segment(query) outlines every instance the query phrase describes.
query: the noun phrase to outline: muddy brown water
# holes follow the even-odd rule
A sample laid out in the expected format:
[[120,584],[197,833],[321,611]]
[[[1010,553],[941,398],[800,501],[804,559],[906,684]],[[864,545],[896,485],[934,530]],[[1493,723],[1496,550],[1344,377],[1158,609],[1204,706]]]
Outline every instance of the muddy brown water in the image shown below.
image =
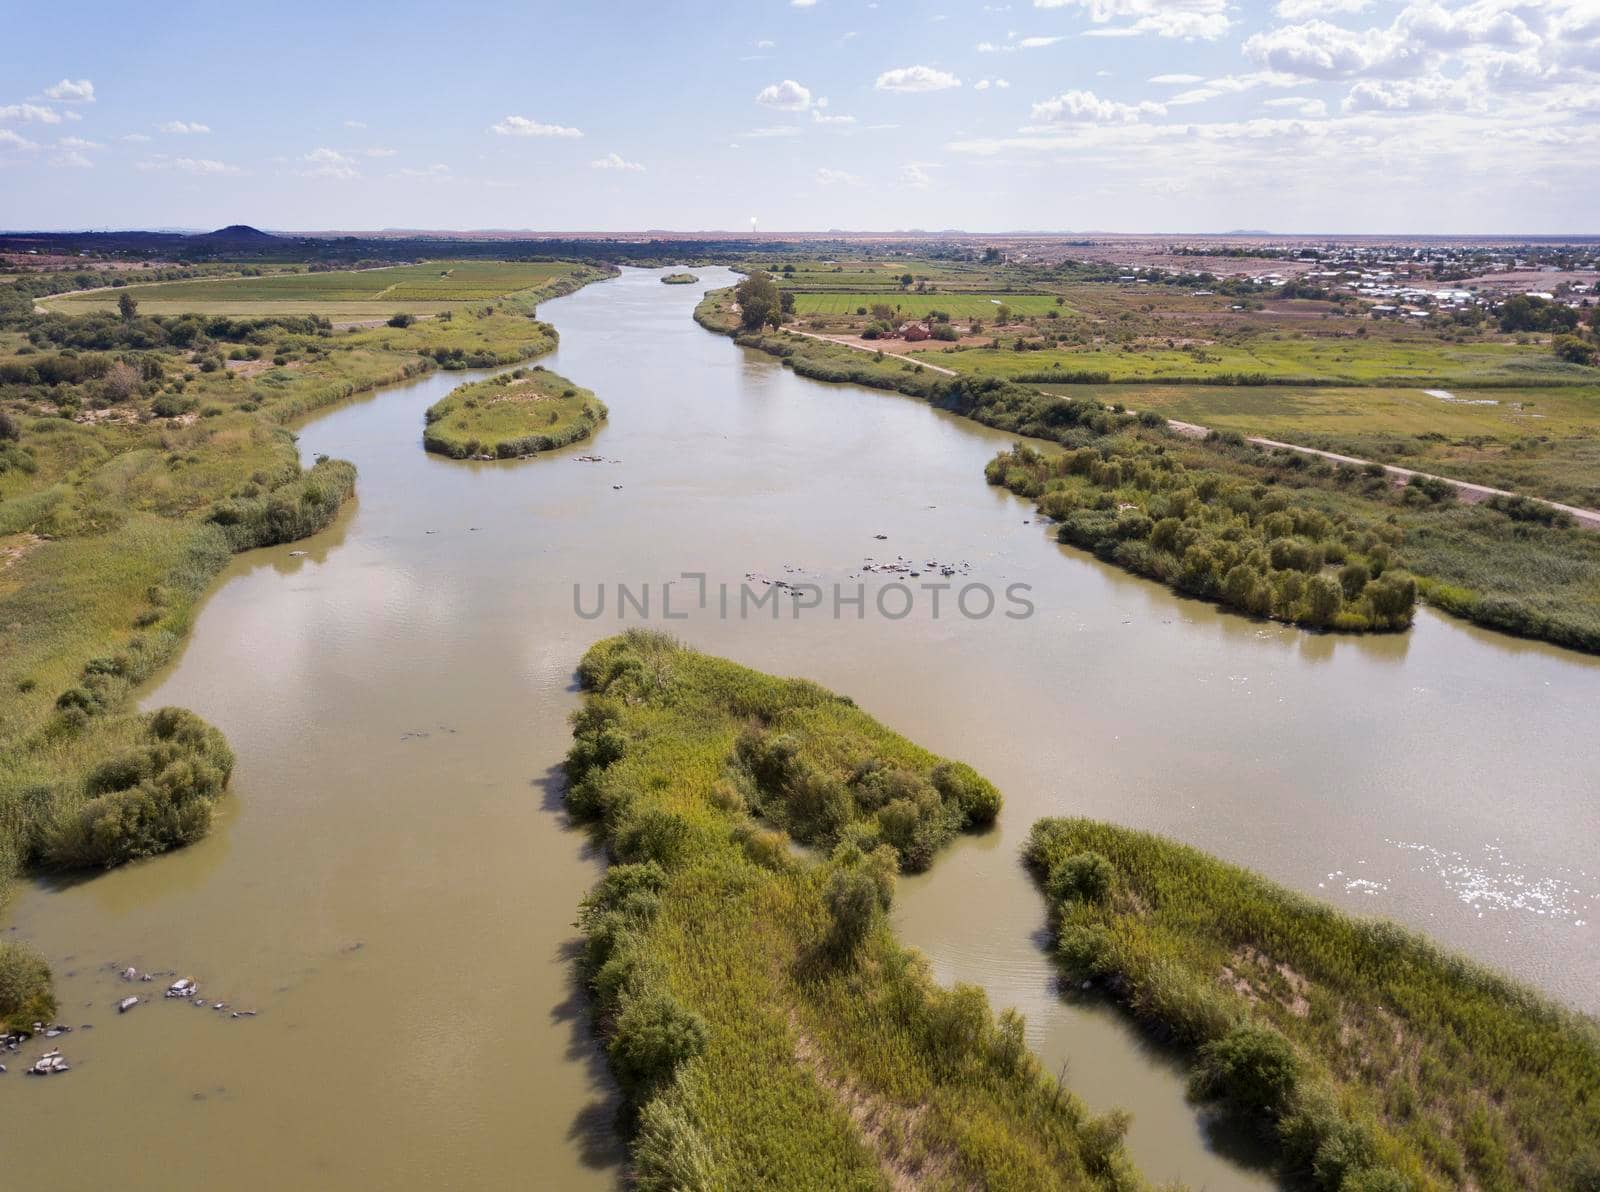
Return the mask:
[[[43,945],[58,972],[70,1074],[25,1080],[15,1056],[0,1081],[0,1182],[13,1187],[452,1188],[615,1186],[620,1174],[611,1091],[572,982],[572,919],[599,862],[561,814],[555,772],[566,746],[575,662],[591,640],[642,619],[616,616],[615,584],[652,589],[652,623],[749,665],[818,679],[924,745],[974,763],[1006,792],[1002,824],[903,884],[896,922],[944,980],[971,980],[1027,1014],[1032,1045],[1094,1106],[1132,1110],[1131,1152],[1148,1175],[1214,1189],[1264,1187],[1268,1180],[1195,1117],[1177,1069],[1098,1002],[1062,1000],[1044,949],[1044,908],[1016,860],[1027,827],[1041,814],[1089,814],[1167,833],[1355,912],[1389,915],[1592,1012],[1600,1001],[1597,939],[1600,663],[1423,613],[1408,636],[1325,638],[1222,614],[1053,544],[1027,503],[983,484],[982,466],[1009,439],[895,394],[808,382],[690,321],[694,301],[731,275],[704,269],[699,286],[661,286],[654,271],[632,271],[542,308],[563,334],[551,366],[604,398],[612,420],[592,441],[536,462],[475,465],[430,458],[420,450],[421,411],[464,377],[439,375],[343,405],[302,427],[302,448],[355,461],[360,498],[317,539],[238,557],[204,605],[183,655],[142,702],[191,706],[225,730],[240,760],[213,836],[190,850],[80,882],[25,887],[0,924]],[[988,583],[1001,595],[995,616],[970,618],[921,594],[901,619],[862,563],[898,557],[958,566],[951,584]],[[868,583],[867,607],[739,617],[737,591],[748,572],[788,582]],[[160,1000],[116,1014],[126,964],[197,978],[208,1007]],[[683,581],[663,622],[658,585],[685,572],[707,573],[711,598],[702,612]],[[1027,583],[1034,616],[1008,619],[1005,586]],[[608,584],[604,617],[576,615],[574,584],[589,611]],[[727,620],[717,615],[719,582],[735,594]]]

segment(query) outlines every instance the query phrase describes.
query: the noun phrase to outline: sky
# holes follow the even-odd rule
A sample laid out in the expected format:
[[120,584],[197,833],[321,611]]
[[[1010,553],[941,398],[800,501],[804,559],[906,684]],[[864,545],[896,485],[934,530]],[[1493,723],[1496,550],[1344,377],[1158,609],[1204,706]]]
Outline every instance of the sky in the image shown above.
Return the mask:
[[209,228],[240,222],[274,230],[466,229],[748,231],[892,230],[1514,234],[1595,234],[1600,167],[1600,0],[826,0],[499,2],[493,0],[143,5],[5,0],[0,53],[0,229]]

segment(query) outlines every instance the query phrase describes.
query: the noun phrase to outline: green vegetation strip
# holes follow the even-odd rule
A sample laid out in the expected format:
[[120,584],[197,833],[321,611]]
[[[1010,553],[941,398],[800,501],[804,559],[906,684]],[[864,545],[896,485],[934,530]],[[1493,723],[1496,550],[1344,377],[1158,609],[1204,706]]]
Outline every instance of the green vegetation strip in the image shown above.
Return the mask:
[[1058,959],[1073,984],[1095,981],[1156,1036],[1177,1046],[1190,1061],[1194,1094],[1257,1129],[1276,1146],[1286,1179],[1314,1188],[1352,1192],[1432,1188],[1585,1189],[1600,1186],[1600,1033],[1595,1024],[1388,923],[1352,918],[1187,847],[1145,833],[1080,819],[1045,819],[1035,824],[1024,855],[1048,897]]
[[424,449],[455,458],[517,458],[566,446],[589,437],[609,411],[589,390],[576,387],[566,379],[537,365],[459,387],[425,411]]
[[676,272],[665,275],[661,278],[662,284],[675,285],[685,285],[698,283],[699,279],[695,274],[684,272]]
[[[922,957],[895,942],[886,919],[897,869],[923,869],[958,831],[985,829],[999,811],[999,793],[968,767],[942,760],[885,729],[844,698],[804,681],[775,678],[689,650],[660,635],[636,631],[592,646],[578,670],[586,693],[568,761],[568,808],[596,825],[614,863],[582,906],[583,969],[612,1068],[624,1091],[636,1186],[647,1189],[746,1187],[809,1189],[900,1187],[1087,1188],[1136,1186],[1120,1147],[1125,1115],[1095,1117],[1043,1071],[1025,1047],[1021,1017],[1010,1010],[995,1020],[980,989],[936,986]],[[798,856],[791,838],[816,849]]]

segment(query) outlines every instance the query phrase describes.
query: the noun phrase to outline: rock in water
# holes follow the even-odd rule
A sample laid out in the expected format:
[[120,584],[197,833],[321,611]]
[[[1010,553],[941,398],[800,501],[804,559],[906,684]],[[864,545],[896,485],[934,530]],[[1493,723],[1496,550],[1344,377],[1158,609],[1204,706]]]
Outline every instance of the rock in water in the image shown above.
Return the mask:
[[131,996],[118,1001],[117,1008],[119,1013],[125,1013],[132,1008],[139,1004],[140,998]]

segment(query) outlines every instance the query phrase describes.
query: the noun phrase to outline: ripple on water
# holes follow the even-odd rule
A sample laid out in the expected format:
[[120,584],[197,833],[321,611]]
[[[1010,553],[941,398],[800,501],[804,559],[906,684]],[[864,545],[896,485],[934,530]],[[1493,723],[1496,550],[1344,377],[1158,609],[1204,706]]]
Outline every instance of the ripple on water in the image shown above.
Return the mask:
[[1521,912],[1582,927],[1587,926],[1587,917],[1600,900],[1600,890],[1585,887],[1591,880],[1586,871],[1555,870],[1544,874],[1531,873],[1524,864],[1507,856],[1498,843],[1486,843],[1474,854],[1439,848],[1426,843],[1385,838],[1385,844],[1414,855],[1418,872],[1435,875],[1458,900],[1477,911],[1480,918],[1487,912]]

